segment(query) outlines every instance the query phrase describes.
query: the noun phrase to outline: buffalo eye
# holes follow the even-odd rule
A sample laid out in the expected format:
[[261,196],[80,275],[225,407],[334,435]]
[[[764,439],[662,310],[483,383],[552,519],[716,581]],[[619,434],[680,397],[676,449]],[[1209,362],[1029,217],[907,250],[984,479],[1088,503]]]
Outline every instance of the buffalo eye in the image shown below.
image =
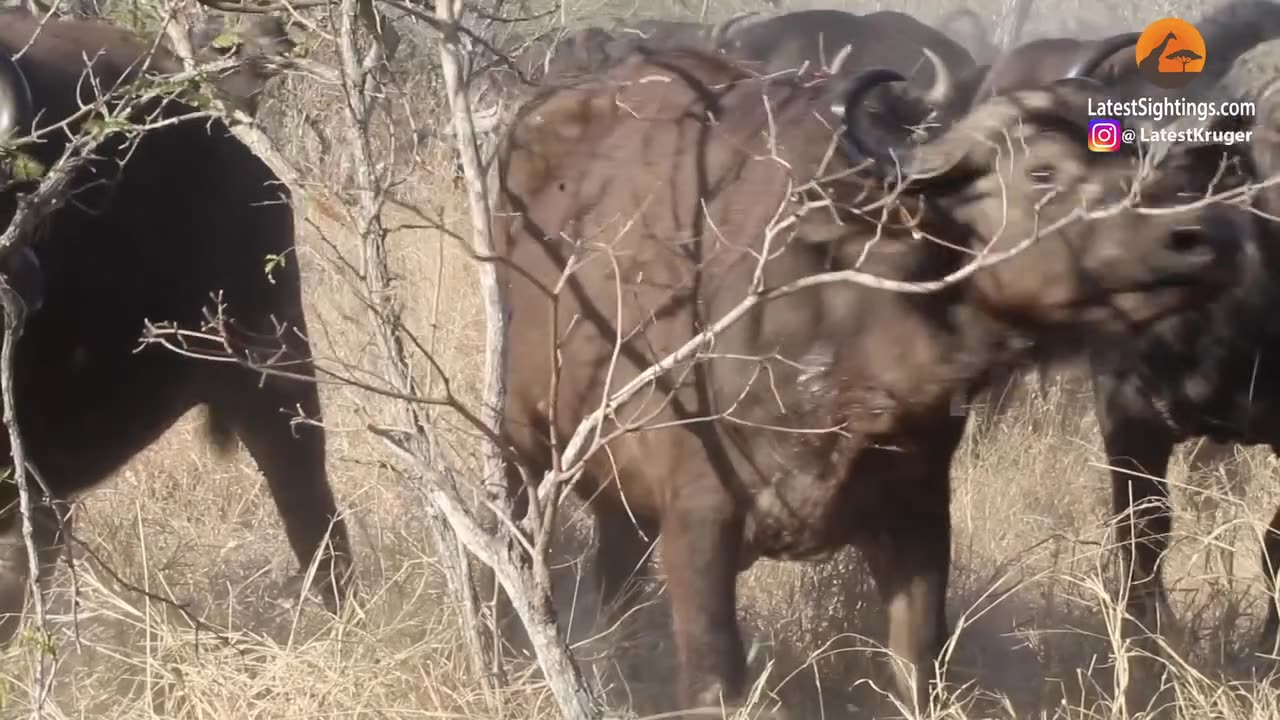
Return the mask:
[[1056,170],[1052,165],[1033,165],[1028,171],[1027,176],[1031,184],[1038,186],[1048,186],[1052,184],[1056,177]]

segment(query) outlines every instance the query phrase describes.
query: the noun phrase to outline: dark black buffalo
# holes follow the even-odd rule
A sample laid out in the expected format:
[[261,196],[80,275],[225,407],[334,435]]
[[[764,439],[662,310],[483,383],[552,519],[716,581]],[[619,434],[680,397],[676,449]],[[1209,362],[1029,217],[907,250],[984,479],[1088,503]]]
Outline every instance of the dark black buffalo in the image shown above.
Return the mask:
[[[1173,525],[1166,476],[1174,445],[1190,440],[1208,438],[1192,465],[1204,465],[1209,454],[1221,454],[1233,444],[1264,444],[1280,450],[1280,387],[1276,383],[1275,354],[1280,351],[1280,328],[1272,318],[1280,301],[1280,258],[1273,243],[1262,243],[1248,280],[1229,294],[1195,312],[1154,326],[1134,344],[1099,349],[1091,356],[1090,369],[1097,415],[1111,471],[1114,511],[1122,520],[1117,528],[1122,547],[1134,566],[1125,583],[1131,622],[1126,624],[1126,635],[1136,636],[1140,629],[1159,635],[1168,606],[1161,568]],[[1135,124],[1187,130],[1202,124],[1221,130],[1253,128],[1255,138],[1247,145],[1216,146],[1211,143],[1162,143],[1153,147],[1167,170],[1192,174],[1219,167],[1241,169],[1251,180],[1273,180],[1280,171],[1280,116],[1274,95],[1280,76],[1280,3],[1246,0],[1219,7],[1193,22],[1212,51],[1203,71],[1179,95],[1189,100],[1222,103],[1244,100],[1257,103],[1257,116],[1131,118]],[[1058,39],[1024,46],[998,59],[999,81],[986,87],[989,94],[1051,83],[1060,68],[1073,64],[1073,47],[1088,48],[1078,40]],[[1086,71],[1106,83],[1108,93],[1117,98],[1174,95],[1143,80],[1129,51],[1139,34],[1127,32],[1096,43],[1083,61]],[[1280,515],[1277,511],[1265,540],[1262,561],[1267,583],[1274,589],[1280,560]],[[1273,601],[1259,637],[1258,649],[1272,654],[1276,649],[1280,618]],[[1274,184],[1258,193],[1253,203],[1268,217],[1280,214],[1280,192]],[[1259,217],[1259,233],[1275,238],[1278,231],[1275,222]]]
[[[1095,406],[1111,471],[1114,511],[1120,518],[1118,538],[1134,568],[1124,574],[1130,621],[1124,631],[1130,638],[1144,631],[1160,634],[1168,605],[1161,567],[1173,525],[1166,476],[1174,445],[1190,440],[1208,438],[1202,452],[1220,454],[1232,444],[1265,444],[1280,452],[1280,394],[1275,357],[1280,351],[1280,327],[1273,318],[1280,303],[1280,257],[1274,242],[1263,242],[1244,282],[1230,293],[1194,312],[1154,325],[1129,344],[1097,349],[1089,359]],[[1204,69],[1179,95],[1193,101],[1254,101],[1257,116],[1131,118],[1135,124],[1185,130],[1203,124],[1219,130],[1253,129],[1255,138],[1248,144],[1216,145],[1211,142],[1159,143],[1152,147],[1166,172],[1192,174],[1223,167],[1228,177],[1274,182],[1280,171],[1280,111],[1275,92],[1280,80],[1280,3],[1251,0],[1226,4],[1193,22],[1212,51]],[[1049,83],[1085,44],[1066,38],[1025,45],[995,62],[1003,74],[986,88],[988,95]],[[1143,80],[1131,52],[1107,52],[1105,45],[1123,51],[1136,42],[1138,33],[1125,33],[1094,44],[1088,72],[1102,80],[1113,98],[1174,95]],[[1255,195],[1260,235],[1278,237],[1273,217],[1280,213],[1280,191],[1273,184]],[[1280,515],[1278,511],[1264,540],[1263,570],[1273,594],[1280,560]],[[1259,651],[1275,653],[1280,617],[1272,601],[1259,638]],[[1193,465],[1204,465],[1204,456],[1193,458]]]
[[[1275,313],[1280,304],[1280,257],[1275,240],[1280,232],[1273,219],[1280,210],[1280,190],[1274,184],[1261,189],[1253,199],[1261,232],[1273,241],[1262,243],[1244,284],[1199,311],[1156,326],[1142,336],[1138,351],[1117,349],[1093,354],[1091,363],[1097,413],[1112,474],[1114,510],[1132,520],[1120,523],[1119,536],[1135,566],[1127,583],[1130,615],[1145,629],[1159,634],[1167,604],[1161,569],[1172,523],[1166,474],[1174,445],[1204,436],[1215,443],[1265,444],[1280,452],[1280,386],[1277,382],[1280,329]],[[1201,167],[1242,167],[1254,181],[1275,181],[1280,172],[1280,109],[1274,92],[1280,79],[1280,38],[1258,43],[1251,34],[1251,47],[1231,53],[1235,58],[1225,70],[1219,68],[1214,86],[1198,89],[1196,97],[1222,103],[1242,100],[1256,102],[1256,115],[1185,118],[1170,124],[1170,129],[1189,129],[1202,123],[1219,130],[1253,129],[1251,143],[1230,145],[1180,143],[1165,147],[1161,165],[1191,164],[1188,155],[1198,153]],[[1274,591],[1280,556],[1280,511],[1263,541],[1263,574]],[[1259,640],[1259,651],[1274,653],[1280,620],[1272,601]]]
[[[330,608],[344,595],[350,562],[347,535],[326,476],[325,433],[315,426],[290,421],[298,413],[319,421],[321,406],[312,376],[288,188],[221,123],[204,118],[156,128],[133,143],[118,133],[100,142],[93,160],[74,177],[72,199],[45,217],[34,236],[30,255],[6,262],[34,307],[16,355],[17,417],[28,455],[56,500],[66,500],[95,486],[163,434],[182,415],[200,404],[207,406],[214,439],[227,450],[238,436],[265,476],[293,550],[304,567],[319,553],[317,578]],[[98,86],[108,89],[136,77],[148,46],[108,24],[68,20],[49,20],[16,62],[10,59],[36,35],[39,19],[21,9],[0,11],[0,135],[24,136],[70,117],[81,101],[91,101],[92,85],[80,82],[89,62]],[[231,345],[237,354],[262,360],[280,353],[273,366],[301,379],[258,373],[235,363],[194,359],[152,344],[138,350],[147,320],[200,331],[216,293],[224,305]],[[0,614],[20,611],[23,600],[25,559],[15,505],[17,486],[10,482],[0,487],[0,568]],[[47,564],[60,544],[53,511],[42,503],[35,527]],[[24,150],[49,167],[66,145],[66,134],[52,131]],[[17,195],[33,188],[23,181],[0,193],[0,215],[6,225],[14,217]],[[189,105],[155,100],[143,108],[170,119],[193,110]],[[177,69],[177,62],[163,51],[148,65],[151,72]],[[265,268],[272,255],[286,259],[268,278]],[[4,637],[15,631],[15,616],[4,622]],[[12,155],[0,167],[13,171]]]

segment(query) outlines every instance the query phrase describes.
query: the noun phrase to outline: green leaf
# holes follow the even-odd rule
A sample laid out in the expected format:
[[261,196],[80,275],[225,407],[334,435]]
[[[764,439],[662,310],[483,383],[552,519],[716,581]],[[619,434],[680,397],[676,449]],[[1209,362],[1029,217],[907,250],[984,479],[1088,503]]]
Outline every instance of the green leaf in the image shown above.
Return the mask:
[[10,160],[10,171],[13,178],[20,181],[33,181],[42,178],[48,171],[48,167],[32,156],[24,152],[15,151]]
[[54,659],[59,655],[51,631],[44,628],[28,627],[22,632],[20,642],[22,646],[34,648],[42,654]]
[[275,284],[276,281],[272,274],[277,268],[282,268],[286,266],[286,260],[285,256],[277,254],[268,254],[266,257],[266,262],[264,270],[268,280],[271,284]]
[[216,37],[211,44],[214,48],[225,50],[234,48],[242,43],[242,39],[238,32],[232,30],[224,32]]

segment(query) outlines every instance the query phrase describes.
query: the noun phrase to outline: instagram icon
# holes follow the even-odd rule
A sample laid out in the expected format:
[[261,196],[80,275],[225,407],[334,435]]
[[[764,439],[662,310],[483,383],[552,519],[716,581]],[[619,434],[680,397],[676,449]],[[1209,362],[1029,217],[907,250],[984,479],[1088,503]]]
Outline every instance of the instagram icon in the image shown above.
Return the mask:
[[1121,127],[1118,120],[1107,118],[1090,119],[1088,130],[1088,147],[1091,152],[1113,152],[1119,149],[1121,133]]

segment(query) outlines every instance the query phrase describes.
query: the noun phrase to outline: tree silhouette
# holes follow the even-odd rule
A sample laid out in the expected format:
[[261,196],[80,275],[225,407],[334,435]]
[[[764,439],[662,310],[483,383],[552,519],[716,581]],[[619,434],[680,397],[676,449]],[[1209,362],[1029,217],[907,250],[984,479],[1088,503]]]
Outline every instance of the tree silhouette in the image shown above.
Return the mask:
[[1191,62],[1203,59],[1200,55],[1189,49],[1182,49],[1165,56],[1165,59],[1175,60],[1182,64],[1182,71],[1185,72],[1186,66]]

